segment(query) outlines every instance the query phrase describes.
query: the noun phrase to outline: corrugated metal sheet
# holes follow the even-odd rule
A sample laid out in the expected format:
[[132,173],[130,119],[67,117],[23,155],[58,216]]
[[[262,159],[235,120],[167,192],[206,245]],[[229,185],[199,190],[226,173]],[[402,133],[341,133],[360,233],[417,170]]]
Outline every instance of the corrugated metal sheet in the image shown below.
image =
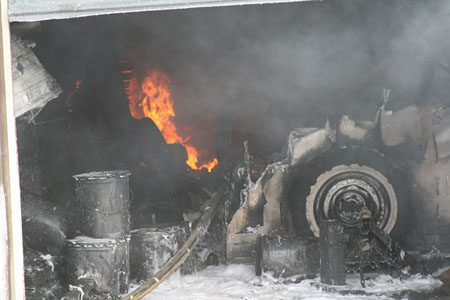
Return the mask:
[[[19,117],[27,112],[32,110],[37,113],[51,100],[57,97],[63,91],[58,84],[44,68],[32,50],[18,37],[11,35],[12,67],[13,84],[14,100],[14,105],[15,117]],[[30,116],[29,119],[30,120],[35,116]]]
[[301,2],[306,1],[315,1],[313,0],[203,0],[108,0],[9,0],[9,19],[11,22],[16,21],[39,21],[53,19],[62,19],[120,13],[150,11],[207,7],[228,6],[258,4],[275,3]]

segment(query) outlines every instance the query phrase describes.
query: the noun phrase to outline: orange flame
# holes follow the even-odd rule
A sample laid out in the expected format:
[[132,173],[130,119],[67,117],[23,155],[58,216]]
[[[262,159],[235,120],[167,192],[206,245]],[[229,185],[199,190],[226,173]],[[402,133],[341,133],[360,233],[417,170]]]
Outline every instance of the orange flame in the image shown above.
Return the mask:
[[173,108],[173,101],[170,93],[169,86],[170,80],[168,76],[163,72],[155,70],[148,70],[147,75],[139,86],[138,81],[133,70],[128,69],[121,72],[130,78],[124,80],[125,86],[125,91],[128,97],[130,110],[133,117],[139,119],[146,117],[152,119],[162,134],[168,144],[180,143],[185,147],[188,157],[186,163],[191,169],[196,170],[207,169],[209,173],[218,163],[217,157],[199,166],[198,161],[199,154],[196,148],[188,143],[190,136],[184,138],[179,135],[177,128],[173,120],[176,115]]

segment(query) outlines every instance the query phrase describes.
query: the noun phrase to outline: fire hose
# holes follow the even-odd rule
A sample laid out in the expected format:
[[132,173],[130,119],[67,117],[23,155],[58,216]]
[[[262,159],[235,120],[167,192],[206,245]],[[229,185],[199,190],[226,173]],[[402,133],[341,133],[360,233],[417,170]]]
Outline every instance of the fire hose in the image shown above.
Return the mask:
[[153,290],[173,273],[191,254],[197,244],[206,233],[210,223],[216,212],[218,207],[222,203],[224,198],[223,196],[226,189],[226,184],[222,184],[217,192],[213,196],[207,204],[207,206],[203,214],[188,239],[164,267],[159,270],[152,278],[145,282],[132,292],[124,297],[123,300],[137,300],[141,299]]

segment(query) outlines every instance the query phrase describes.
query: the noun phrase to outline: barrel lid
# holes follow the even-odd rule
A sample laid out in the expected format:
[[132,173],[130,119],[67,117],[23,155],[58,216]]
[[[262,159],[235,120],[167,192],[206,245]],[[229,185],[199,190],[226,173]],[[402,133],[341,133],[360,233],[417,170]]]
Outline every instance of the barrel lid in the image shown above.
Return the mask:
[[127,170],[113,170],[111,171],[97,171],[86,173],[74,175],[73,178],[77,181],[93,181],[102,180],[110,178],[125,178],[131,175],[131,173]]
[[145,237],[149,237],[162,234],[172,234],[180,232],[184,232],[185,233],[189,231],[189,223],[187,222],[180,222],[178,223],[169,223],[157,224],[147,228],[143,228],[135,229],[131,231],[131,236],[144,238]]

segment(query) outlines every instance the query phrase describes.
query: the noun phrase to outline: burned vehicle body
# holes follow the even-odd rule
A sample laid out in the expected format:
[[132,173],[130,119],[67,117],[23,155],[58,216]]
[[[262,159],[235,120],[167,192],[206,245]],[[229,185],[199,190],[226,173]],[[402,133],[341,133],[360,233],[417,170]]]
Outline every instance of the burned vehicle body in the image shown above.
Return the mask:
[[[449,250],[448,237],[450,225],[450,214],[448,208],[450,163],[449,159],[449,119],[448,110],[427,106],[410,106],[394,112],[385,110],[388,94],[385,90],[385,101],[378,111],[373,121],[358,122],[345,115],[328,119],[324,128],[302,128],[293,130],[289,136],[286,159],[268,165],[255,183],[247,176],[241,196],[241,205],[228,224],[227,257],[230,261],[252,262],[256,250],[256,269],[258,273],[265,267],[276,274],[308,273],[303,268],[292,269],[288,260],[293,257],[305,262],[319,261],[302,248],[296,252],[285,242],[279,242],[277,250],[270,250],[270,239],[274,236],[284,239],[318,240],[320,236],[320,223],[324,220],[335,220],[343,226],[347,251],[352,252],[351,237],[362,233],[362,213],[367,212],[374,230],[371,234],[390,247],[390,254],[397,251],[398,256],[403,248],[409,252],[426,252],[432,249]],[[347,254],[347,263],[358,262],[362,253]],[[251,173],[250,168],[246,171],[239,168],[240,174]],[[261,242],[261,236],[267,236],[266,240]],[[260,245],[267,245],[265,249],[266,255]],[[261,263],[261,256],[267,261]]]

